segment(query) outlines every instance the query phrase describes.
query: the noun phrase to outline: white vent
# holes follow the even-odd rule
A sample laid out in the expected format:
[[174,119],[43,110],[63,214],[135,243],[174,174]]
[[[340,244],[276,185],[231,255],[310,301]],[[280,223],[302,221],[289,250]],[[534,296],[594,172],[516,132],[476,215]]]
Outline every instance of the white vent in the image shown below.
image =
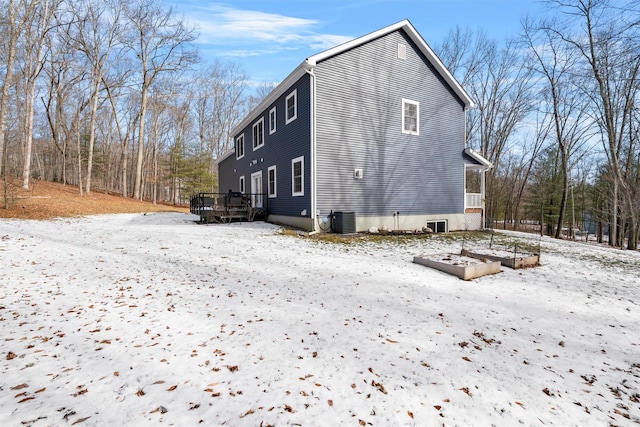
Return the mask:
[[363,177],[363,169],[354,169],[354,179],[362,179]]
[[399,59],[401,59],[405,60],[406,58],[406,47],[404,44],[400,44],[399,42],[398,46],[397,53]]

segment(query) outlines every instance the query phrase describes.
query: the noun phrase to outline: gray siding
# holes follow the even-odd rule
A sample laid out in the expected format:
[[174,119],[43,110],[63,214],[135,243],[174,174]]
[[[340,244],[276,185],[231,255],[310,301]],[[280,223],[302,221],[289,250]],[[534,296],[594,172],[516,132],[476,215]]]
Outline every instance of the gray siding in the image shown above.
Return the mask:
[[[220,191],[225,192],[229,190],[238,191],[239,176],[244,175],[247,194],[251,191],[251,174],[262,170],[263,193],[268,194],[268,167],[276,166],[277,198],[268,198],[268,206],[270,214],[289,216],[300,216],[301,211],[307,210],[306,218],[311,215],[310,134],[310,78],[306,74],[279,98],[262,112],[263,113],[243,130],[245,145],[245,156],[237,161],[235,154],[222,161],[219,166],[219,179]],[[292,159],[304,156],[304,197],[292,197]],[[297,89],[297,119],[285,125],[285,99],[295,89]],[[254,123],[264,117],[264,145],[254,151],[252,129]],[[269,135],[269,111],[276,106],[276,132]]]
[[[316,67],[317,85],[317,207],[323,213],[330,211],[353,211],[360,216],[391,215],[395,210],[405,215],[462,213],[464,209],[464,165],[460,154],[464,148],[465,116],[463,103],[444,82],[401,29],[324,61]],[[419,102],[419,135],[402,134],[402,98]],[[399,59],[397,53],[398,42],[407,46],[405,60]],[[357,167],[363,169],[363,179],[354,179],[354,171]]]

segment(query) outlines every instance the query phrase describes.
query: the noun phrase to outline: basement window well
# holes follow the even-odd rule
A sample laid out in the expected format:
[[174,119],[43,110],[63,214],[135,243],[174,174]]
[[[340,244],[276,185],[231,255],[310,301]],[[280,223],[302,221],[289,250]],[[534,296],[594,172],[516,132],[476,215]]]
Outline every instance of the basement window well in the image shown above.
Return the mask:
[[442,233],[447,232],[447,221],[445,220],[436,220],[434,221],[427,221],[427,227],[431,229],[434,233]]

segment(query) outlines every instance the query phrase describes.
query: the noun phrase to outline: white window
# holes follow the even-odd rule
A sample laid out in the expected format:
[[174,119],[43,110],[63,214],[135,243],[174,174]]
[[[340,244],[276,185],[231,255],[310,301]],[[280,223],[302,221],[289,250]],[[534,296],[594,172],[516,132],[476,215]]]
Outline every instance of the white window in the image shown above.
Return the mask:
[[245,178],[244,176],[240,176],[239,179],[239,192],[241,193],[245,193]]
[[277,197],[276,171],[276,166],[272,166],[268,168],[268,196],[269,198],[273,198]]
[[418,102],[405,99],[402,99],[402,132],[408,134],[419,135],[419,104]]
[[253,125],[253,150],[256,150],[264,145],[264,118],[262,118]]
[[434,233],[443,233],[447,232],[447,221],[445,220],[436,220],[434,221],[427,221],[427,227],[431,229]]
[[240,159],[240,158],[244,157],[244,135],[240,135],[240,136],[236,138],[235,150],[236,154],[236,159]]
[[292,196],[304,196],[304,156],[292,159]]
[[297,89],[290,94],[286,97],[285,105],[286,113],[286,125],[297,118]]
[[276,107],[274,107],[270,110],[269,115],[269,133],[272,134],[276,132]]

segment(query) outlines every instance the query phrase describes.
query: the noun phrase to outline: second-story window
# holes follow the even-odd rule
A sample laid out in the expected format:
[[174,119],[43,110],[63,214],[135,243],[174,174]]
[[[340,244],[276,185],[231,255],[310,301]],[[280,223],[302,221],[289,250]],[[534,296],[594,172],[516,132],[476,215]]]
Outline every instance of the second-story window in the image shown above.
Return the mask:
[[285,101],[286,115],[286,125],[297,118],[297,88],[287,96]]
[[270,110],[269,115],[269,133],[272,134],[276,132],[276,107],[274,107]]
[[236,145],[235,149],[236,155],[236,159],[240,159],[240,158],[244,157],[244,135],[240,135],[240,136],[236,138]]
[[260,147],[264,145],[264,118],[262,118],[253,125],[253,149],[255,150]]

